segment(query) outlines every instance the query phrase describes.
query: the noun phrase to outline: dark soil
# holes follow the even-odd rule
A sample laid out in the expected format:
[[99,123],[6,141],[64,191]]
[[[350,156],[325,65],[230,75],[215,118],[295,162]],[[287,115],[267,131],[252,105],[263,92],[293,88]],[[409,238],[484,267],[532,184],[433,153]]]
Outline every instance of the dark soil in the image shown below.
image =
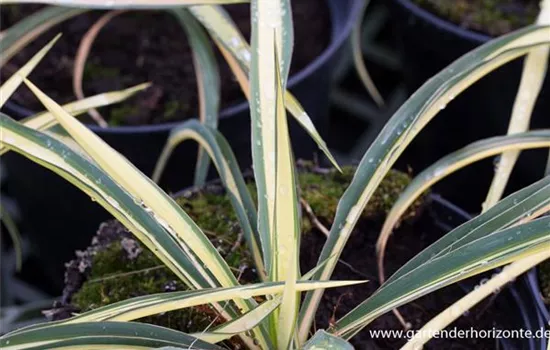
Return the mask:
[[538,13],[540,0],[431,0],[411,0],[429,10],[434,12],[465,28],[495,36],[505,34],[533,23]]
[[[93,46],[86,65],[83,85],[86,96],[108,91],[121,89],[149,81],[154,84],[151,88],[128,101],[113,107],[103,109],[102,115],[109,119],[110,125],[132,125],[161,123],[192,118],[198,115],[197,88],[191,53],[183,29],[172,15],[164,12],[137,11],[119,15],[102,29]],[[94,11],[79,16],[54,27],[24,49],[9,62],[2,71],[2,80],[7,78],[58,33],[64,33],[62,37],[43,61],[29,78],[60,104],[75,100],[72,88],[72,71],[74,58],[80,39],[91,25],[99,18],[102,12]],[[300,71],[320,55],[329,44],[331,35],[330,14],[325,0],[297,0],[292,2],[295,31],[295,47],[290,74]],[[219,52],[215,48],[220,68],[223,108],[245,100],[241,90]],[[2,30],[18,20],[40,8],[36,5],[13,5],[0,8]],[[250,37],[249,4],[239,4],[226,7],[246,39]],[[35,110],[44,109],[28,89],[21,87],[14,96],[13,100],[24,107]]]
[[[315,322],[316,329],[327,329],[332,321],[341,317],[363,301],[379,287],[376,269],[375,243],[383,218],[378,215],[368,219],[362,218],[350,238],[342,255],[342,260],[353,268],[339,263],[333,275],[333,280],[351,280],[366,279],[371,281],[363,285],[327,290],[324,295]],[[431,204],[427,203],[423,213],[402,223],[389,242],[386,263],[388,274],[393,272],[411,258],[445,233],[442,229],[435,227],[430,208]],[[67,264],[66,287],[61,307],[51,312],[54,319],[69,317],[70,312],[79,311],[71,306],[71,298],[87,278],[93,255],[113,242],[132,237],[118,222],[111,221],[101,227],[93,244],[86,252],[79,254],[77,259]],[[457,284],[438,291],[400,308],[401,313],[414,329],[418,329],[441,311],[464,295],[464,291]],[[510,310],[500,310],[493,306],[494,299],[490,298],[451,325],[468,331],[472,327],[479,330],[490,330],[494,327],[509,325]],[[368,331],[373,329],[386,330],[401,330],[402,326],[392,313],[387,313],[375,321],[352,339],[352,344],[358,349],[397,349],[405,343],[405,339],[373,339]],[[301,271],[309,271],[316,263],[325,240],[323,234],[315,229],[303,234],[301,254]],[[495,339],[434,339],[425,348],[430,349],[494,349],[498,346]],[[219,187],[213,186],[208,191],[220,192]],[[331,224],[320,218],[327,225]]]

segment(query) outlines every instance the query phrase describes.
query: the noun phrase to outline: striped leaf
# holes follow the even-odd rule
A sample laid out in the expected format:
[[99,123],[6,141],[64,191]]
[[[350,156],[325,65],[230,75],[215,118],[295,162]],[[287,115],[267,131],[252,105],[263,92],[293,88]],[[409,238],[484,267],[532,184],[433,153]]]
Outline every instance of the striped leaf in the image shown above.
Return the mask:
[[[227,13],[219,6],[193,6],[189,8],[191,12],[203,25],[208,31],[222,53],[225,59],[228,63],[248,100],[250,101],[250,89],[249,78],[251,58],[252,55],[250,47]],[[340,169],[336,161],[330,152],[326,144],[316,129],[311,120],[298,101],[287,91],[284,92],[285,106],[290,113],[312,138],[316,142],[318,146],[336,168]],[[288,10],[285,14],[285,22],[289,21],[287,16],[291,13]],[[288,43],[291,38],[288,37],[284,40]],[[290,62],[287,58],[286,62]]]
[[[195,276],[200,276],[200,279],[188,279],[192,288],[225,287],[231,287],[239,284],[227,264],[206,236],[187,214],[182,210],[174,200],[164,192],[152,181],[131,164],[128,160],[115,151],[100,138],[71,116],[30,82],[25,81],[31,90],[56,118],[66,131],[93,160],[143,207],[153,214],[155,218],[178,244],[193,265],[190,273]],[[238,299],[235,305],[243,312],[247,312],[257,304],[254,300],[245,301]],[[227,309],[215,304],[219,312],[228,319],[237,318],[238,312],[231,307]],[[262,343],[266,342],[264,334],[257,334]]]
[[[173,200],[122,156],[115,151],[96,135],[70,115],[60,106],[48,97],[30,82],[26,82],[29,87],[58,121],[99,166],[144,207],[154,212],[157,219],[174,238],[181,242],[183,248],[189,256],[197,255],[216,277],[220,284],[228,286],[236,285],[236,281],[229,268],[211,243],[184,211]],[[211,286],[217,285],[216,281],[212,279],[199,262],[195,260],[195,268],[208,280]]]
[[[104,93],[89,97],[78,101],[72,102],[62,106],[67,112],[73,116],[81,115],[91,108],[98,108],[120,102],[130,97],[136,93],[145,89],[150,85],[148,84],[142,84],[123,90],[112,92]],[[57,120],[50,112],[44,112],[25,118],[20,122],[31,129],[40,130],[46,130],[53,127],[58,124]],[[4,146],[0,146],[0,156],[8,151]]]
[[[282,82],[278,69],[275,69],[276,91],[276,159],[276,174],[275,211],[274,215],[275,223],[274,232],[275,236],[274,245],[276,250],[274,255],[272,281],[286,281],[280,309],[278,316],[277,343],[279,348],[288,349],[294,336],[299,304],[299,294],[296,290],[296,281],[300,275],[299,266],[299,257],[301,218],[299,214],[297,188],[297,180],[295,174],[295,165],[290,140],[285,107],[284,106]],[[276,58],[275,63],[279,62]]]
[[[171,10],[185,30],[191,47],[198,88],[200,121],[205,125],[215,130],[218,125],[218,117],[220,102],[220,82],[218,66],[208,35],[202,26],[188,10],[183,8]],[[208,174],[209,164],[209,157],[200,146],[195,173],[195,178],[194,185],[199,186],[204,184]]]
[[513,194],[503,200],[486,212],[451,231],[412,259],[387,280],[377,292],[337,322],[333,332],[350,337],[378,316],[397,307],[457,281],[521,258],[529,254],[550,248],[550,217],[527,222],[550,210],[550,176]]
[[[23,19],[4,31],[0,37],[0,52],[2,52],[2,60],[0,60],[0,68],[9,61],[14,55],[39,36],[55,25],[80,14],[87,11],[84,9],[77,9],[53,6],[49,6],[39,10]],[[8,3],[0,0],[0,4]]]
[[[17,330],[10,334],[15,334],[25,331],[50,328],[61,325],[94,322],[111,321],[126,322],[157,314],[205,304],[219,302],[232,299],[246,299],[257,296],[280,294],[284,289],[284,283],[280,282],[266,282],[268,283],[253,284],[236,287],[184,291],[180,292],[162,293],[154,294],[133,298],[108,305],[86,312],[66,320],[39,324]],[[328,281],[320,282],[298,281],[296,289],[298,292],[322,288],[328,288],[354,285],[364,281]],[[229,324],[233,324],[234,320],[226,324],[230,330]]]
[[[507,134],[512,134],[527,131],[531,120],[531,115],[545,79],[549,59],[550,47],[540,47],[534,49],[526,55],[524,62],[523,70],[517,95],[514,104]],[[514,150],[503,153],[496,169],[486,200],[483,205],[484,210],[495,204],[502,196],[510,175],[519,155],[519,151]],[[540,1],[540,12],[538,17],[536,23],[542,25],[550,25],[550,3],[548,0]]]
[[0,142],[9,149],[17,152],[63,177],[88,195],[121,222],[171,270],[189,285],[193,285],[189,280],[197,280],[205,282],[201,275],[194,272],[194,265],[190,259],[180,247],[178,241],[171,236],[154,217],[150,212],[113,181],[113,179],[94,163],[51,136],[28,128],[23,125],[0,113],[0,126],[2,130],[0,134]]
[[175,8],[183,6],[200,5],[236,4],[249,2],[249,0],[108,0],[104,1],[90,0],[0,0],[0,5],[5,4],[20,3],[18,4],[35,3],[60,6],[74,8],[101,9],[154,9]]
[[517,151],[536,148],[546,147],[550,147],[550,130],[540,130],[507,136],[496,137],[476,142],[458,151],[451,153],[429,167],[416,176],[402,193],[387,216],[381,231],[377,244],[377,251],[379,255],[379,263],[383,261],[385,248],[387,241],[399,219],[411,204],[423,193],[430,187],[444,178],[458,170],[463,168],[479,160],[489,157],[494,156],[506,151]]
[[276,297],[261,304],[256,308],[236,319],[216,328],[211,331],[192,334],[194,336],[205,341],[212,343],[216,343],[228,339],[236,334],[246,332],[252,329],[258,325],[280,305],[281,299],[280,297]]
[[94,322],[86,323],[59,325],[43,328],[32,328],[15,333],[11,333],[0,337],[0,347],[5,350],[13,350],[68,349],[147,349],[168,346],[175,346],[184,348],[213,349],[223,349],[219,347],[178,331],[142,323],[124,322]]
[[[386,174],[407,146],[427,123],[458,94],[496,68],[524,54],[534,47],[550,44],[550,26],[542,27],[532,26],[488,42],[459,59],[427,82],[405,102],[391,118],[362,158],[352,182],[340,200],[329,236],[318,261],[324,261],[330,256],[339,257],[361,213]],[[315,291],[307,294],[301,310],[300,327],[300,339],[305,339],[310,329],[314,315],[323,291]],[[333,260],[314,278],[320,280],[329,280],[337,260]]]
[[23,81],[33,70],[48,52],[55,43],[60,37],[60,35],[58,35],[45,46],[36,54],[21,68],[6,81],[2,85],[0,88],[0,107],[2,107],[15,91],[19,87]]
[[252,253],[256,266],[262,280],[266,280],[259,241],[259,236],[256,228],[257,218],[256,208],[247,187],[235,157],[228,143],[221,133],[206,126],[195,120],[190,120],[183,123],[171,131],[168,141],[159,158],[152,178],[156,183],[160,178],[163,170],[169,158],[173,151],[178,145],[186,140],[191,139],[199,143],[211,158],[225,187],[228,192],[233,207],[235,211],[249,248]]
[[320,349],[329,350],[352,350],[355,348],[353,346],[343,339],[335,336],[323,330],[318,330],[315,334],[305,345],[304,350],[316,350]]

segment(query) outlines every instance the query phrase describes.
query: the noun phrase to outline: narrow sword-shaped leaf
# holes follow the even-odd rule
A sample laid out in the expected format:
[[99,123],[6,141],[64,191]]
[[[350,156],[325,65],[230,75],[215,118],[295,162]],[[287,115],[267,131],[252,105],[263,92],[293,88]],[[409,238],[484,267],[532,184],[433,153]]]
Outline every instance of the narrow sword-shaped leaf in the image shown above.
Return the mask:
[[[363,303],[339,320],[332,331],[348,339],[355,334],[375,318],[390,310],[450,284],[474,275],[523,258],[530,255],[550,249],[550,218],[541,218],[534,221],[491,234],[478,239],[459,248],[427,262],[420,267],[387,284],[385,288],[376,293]],[[375,305],[380,305],[380,308],[370,308]]]
[[275,27],[281,24],[279,18],[265,18],[279,12],[270,11],[274,3],[255,0],[252,3],[251,15],[252,19],[252,52],[250,78],[251,94],[250,104],[251,108],[252,152],[254,175],[258,196],[258,228],[264,260],[264,265],[269,276],[277,275],[273,267],[275,244],[275,220],[274,216],[275,208],[277,140],[276,121],[276,71],[279,67],[275,60],[275,37],[274,33]]
[[[179,239],[182,244],[189,247],[186,251],[189,256],[196,255],[209,269],[221,285],[232,286],[237,284],[236,280],[223,260],[211,243],[196,224],[191,219],[177,204],[174,200],[167,195],[157,186],[138,170],[125,158],[115,151],[96,135],[71,116],[30,82],[25,81],[29,87],[57,119],[64,128],[105,172],[115,180],[139,202],[145,207],[153,211],[165,229],[173,234],[175,239]],[[202,264],[196,261],[195,265],[197,270],[202,272],[206,279],[211,279]],[[210,280],[210,286],[216,286],[216,282]]]
[[[72,102],[62,106],[67,112],[73,116],[81,115],[91,108],[98,108],[120,102],[140,91],[147,88],[150,84],[146,83],[147,84],[141,84],[124,90],[99,94],[94,96],[89,97],[83,100]],[[21,121],[24,125],[32,129],[39,130],[46,130],[58,124],[57,120],[50,112],[43,112],[26,118]],[[9,150],[0,144],[0,156]]]
[[2,107],[20,85],[23,81],[33,70],[48,52],[55,43],[60,37],[60,35],[58,35],[53,39],[36,54],[21,68],[6,81],[2,85],[0,88],[0,107]]
[[224,324],[211,331],[192,334],[194,336],[205,341],[212,343],[216,343],[230,338],[236,334],[242,333],[251,330],[259,324],[277,308],[280,304],[282,298],[278,297],[267,301],[266,301],[254,309],[234,320]]
[[[519,87],[514,104],[507,134],[523,132],[528,130],[532,112],[540,92],[545,79],[549,59],[550,47],[542,47],[534,49],[526,55]],[[483,205],[484,211],[495,204],[502,196],[510,175],[519,155],[519,151],[513,150],[503,153],[498,164],[486,199]],[[546,0],[540,2],[541,9],[538,17],[536,23],[542,25],[550,25],[550,2]]]
[[[267,282],[266,283],[252,284],[229,288],[222,288],[184,291],[180,292],[160,293],[133,298],[107,305],[81,314],[66,320],[43,323],[19,329],[11,333],[12,334],[39,329],[44,329],[63,324],[109,321],[125,322],[165,312],[211,303],[219,302],[232,299],[246,299],[257,296],[281,294],[284,290],[284,282]],[[346,286],[364,283],[364,281],[302,281],[297,281],[296,290],[300,292],[322,288],[329,288]]]
[[184,333],[166,328],[143,323],[123,322],[93,322],[91,323],[66,324],[43,328],[32,329],[15,333],[11,333],[0,337],[0,347],[5,350],[24,350],[55,349],[59,348],[68,349],[147,349],[166,346],[176,346],[188,348],[207,349],[223,349],[215,345],[208,343]]
[[[542,27],[533,26],[488,42],[456,61],[427,82],[403,104],[388,122],[363,157],[350,185],[339,202],[330,234],[320,256],[320,261],[324,261],[329,256],[335,255],[339,257],[362,211],[387,172],[407,146],[426,124],[458,94],[491,71],[515,58],[524,54],[534,47],[550,44],[550,26]],[[323,291],[315,291],[307,294],[301,310],[300,325],[300,339],[305,339],[310,329],[314,315]],[[324,280],[329,278],[335,266],[335,262],[331,261],[321,272],[316,275],[315,279]]]
[[171,131],[168,141],[159,158],[152,179],[157,183],[159,179],[170,155],[178,145],[188,139],[192,139],[199,143],[206,151],[213,161],[220,177],[230,197],[231,202],[238,219],[249,248],[252,253],[258,272],[262,280],[266,280],[260,246],[259,245],[259,236],[256,229],[257,217],[256,209],[252,198],[249,192],[235,157],[228,143],[221,133],[211,129],[195,120],[190,120],[183,123]]
[[194,272],[193,265],[180,247],[178,241],[173,239],[146,209],[136,202],[134,198],[121,188],[104,172],[93,163],[54,138],[45,134],[28,128],[0,113],[0,126],[2,130],[0,134],[0,140],[3,145],[15,151],[60,175],[91,197],[108,211],[124,225],[141,241],[169,268],[187,284],[192,285],[191,279],[202,279],[201,275]]
[[207,5],[230,4],[245,3],[250,1],[248,0],[110,0],[106,1],[90,0],[0,0],[0,5],[5,4],[19,3],[22,4],[31,3],[44,4],[76,8],[99,9],[156,9],[175,8],[184,6],[199,5]]
[[[0,51],[2,54],[2,60],[0,60],[0,67],[7,63],[9,60],[29,43],[55,25],[68,19],[87,11],[86,9],[78,9],[53,6],[49,6],[34,13],[26,17],[9,28],[4,31],[0,37]],[[4,3],[0,0],[0,4]]]
[[[476,142],[460,150],[446,156],[429,167],[416,176],[402,193],[387,216],[378,239],[376,248],[378,254],[379,266],[382,266],[386,244],[393,229],[398,222],[400,217],[415,200],[430,187],[452,173],[472,163],[485,158],[497,155],[503,152],[511,150],[520,150],[545,147],[550,147],[550,130],[540,130],[536,131],[492,138]],[[382,270],[380,278],[384,279]]]
[[371,77],[368,71],[363,58],[362,37],[361,35],[363,30],[362,24],[365,13],[370,1],[371,0],[365,0],[360,11],[356,22],[351,35],[352,52],[354,64],[358,75],[370,96],[379,107],[384,107],[385,103],[383,98]]
[[[212,244],[192,219],[180,208],[176,202],[136,168],[125,158],[115,151],[100,138],[71,116],[29,81],[24,81],[30,89],[58,120],[63,127],[104,171],[112,177],[117,183],[134,197],[135,201],[154,214],[155,218],[178,243],[194,266],[194,272],[202,277],[203,281],[191,280],[193,288],[218,287],[230,287],[239,284],[229,267]],[[258,304],[253,300],[244,301],[239,299],[235,301],[236,305],[242,312],[246,312]],[[229,319],[236,318],[239,312],[231,306],[227,310],[218,305],[214,305],[220,313]],[[260,342],[264,337],[260,333]]]
[[[250,69],[251,53],[250,47],[227,13],[219,6],[192,6],[189,9],[206,28],[217,45],[228,63],[248,100],[250,100],[250,89],[248,77]],[[339,166],[309,117],[300,104],[293,95],[285,90],[285,106],[298,123],[304,128],[335,167],[340,170]]]
[[[248,314],[241,316],[239,319],[226,323],[218,328],[214,331],[206,333],[194,334],[198,337],[203,340],[214,343],[226,339],[235,334],[243,332],[253,328],[267,316],[277,307],[281,304],[282,297],[278,296],[264,303],[248,313]],[[301,277],[299,283],[308,281],[315,271],[317,267],[316,267],[309,272]],[[285,283],[283,293],[286,291],[288,283]]]
[[[180,8],[171,10],[185,30],[188,38],[193,55],[193,60],[197,82],[199,101],[199,120],[205,125],[213,129],[217,129],[221,90],[218,66],[208,35],[198,20],[186,9]],[[208,154],[205,153],[203,148],[199,146],[199,150],[194,181],[195,186],[202,186],[205,182],[208,172],[210,160]]]
[[286,112],[284,105],[282,81],[279,72],[277,51],[275,51],[276,57],[275,61],[276,105],[276,170],[275,209],[274,215],[275,223],[275,246],[276,250],[274,255],[272,281],[286,281],[280,309],[278,310],[277,344],[280,349],[288,349],[291,345],[295,330],[299,303],[299,295],[296,290],[296,281],[299,276],[299,256],[301,219],[299,214],[297,189],[293,154],[290,141]]
[[329,350],[352,350],[355,348],[345,340],[341,338],[335,336],[323,330],[318,330],[315,334],[304,346],[304,350],[316,350],[320,349]]
[[[346,329],[341,332],[349,333],[351,329],[357,331],[381,314],[416,298],[448,284],[511,261],[521,256],[525,249],[539,249],[550,237],[540,224],[549,218],[537,220],[538,224],[532,226],[516,225],[526,218],[530,220],[550,209],[550,176],[511,195],[486,212],[458,227],[428,247],[408,262],[385,282],[378,291],[354,310],[337,322],[337,328]],[[442,280],[438,282],[431,266],[435,263],[449,270],[441,275]],[[471,249],[484,252],[483,258],[480,254],[476,260],[470,260],[466,251]],[[550,226],[545,228],[550,231]]]

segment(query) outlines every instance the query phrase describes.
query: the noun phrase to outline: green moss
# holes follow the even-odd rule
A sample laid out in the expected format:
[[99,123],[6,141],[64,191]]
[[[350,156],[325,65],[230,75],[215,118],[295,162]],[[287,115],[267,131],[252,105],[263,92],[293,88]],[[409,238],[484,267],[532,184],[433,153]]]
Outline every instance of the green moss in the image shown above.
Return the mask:
[[[342,173],[336,172],[330,172],[328,175],[311,172],[303,172],[298,175],[301,191],[301,196],[310,206],[313,212],[320,221],[328,225],[332,222],[335,215],[338,203],[351,181],[355,172],[355,167],[347,166],[342,168]],[[375,219],[387,214],[401,193],[410,182],[411,178],[407,174],[394,170],[390,170],[386,177],[375,192],[362,214],[362,219]],[[408,218],[415,215],[421,201],[418,201],[405,213],[404,218]],[[308,232],[311,228],[311,224],[307,216],[304,216],[303,228],[302,232]]]
[[455,0],[451,1],[447,0],[413,0],[414,2],[464,27],[494,35],[501,35],[530,24],[534,22],[539,10],[538,4],[540,0]]
[[538,271],[539,275],[539,279],[542,295],[546,303],[550,305],[550,260],[540,263]]
[[[120,240],[95,254],[92,261],[92,266],[89,278],[73,297],[73,304],[84,311],[133,297],[173,290],[185,290],[185,287],[172,272],[165,268],[155,255],[144,247],[140,253],[135,256],[130,256]],[[252,259],[245,243],[235,244],[241,237],[241,231],[228,195],[216,194],[212,191],[199,191],[178,198],[177,202],[201,228],[231,267],[236,277],[241,278],[242,283],[254,282],[256,277],[249,274],[241,275],[243,266],[253,266]],[[354,171],[354,167],[343,167],[343,174],[333,171],[323,174],[310,171],[306,169],[297,173],[301,191],[300,196],[306,200],[317,217],[329,226],[335,214],[338,201],[351,181]],[[217,319],[214,311],[207,306],[186,309],[146,318],[141,321],[191,332],[203,330],[209,323]],[[390,171],[373,197],[362,216],[367,219],[378,218],[386,213],[410,180],[409,175],[396,171]],[[302,232],[309,232],[313,228],[306,214],[304,216]],[[248,187],[255,201],[256,191],[254,183],[248,183]],[[418,208],[416,203],[406,216],[413,216]]]

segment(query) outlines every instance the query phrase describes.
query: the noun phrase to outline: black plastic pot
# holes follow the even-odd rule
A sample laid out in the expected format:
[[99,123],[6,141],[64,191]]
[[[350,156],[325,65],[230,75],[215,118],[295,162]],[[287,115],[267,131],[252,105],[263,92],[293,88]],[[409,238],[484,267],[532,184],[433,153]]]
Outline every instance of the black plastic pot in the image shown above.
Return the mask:
[[[104,210],[67,182],[13,152],[3,157],[9,179],[7,191],[16,198],[23,218],[24,231],[31,236],[31,241],[35,244],[44,264],[44,273],[51,278],[53,286],[60,291],[62,287],[63,263],[71,258],[76,248],[86,246],[99,223],[110,217]],[[339,60],[361,4],[359,0],[327,0],[331,12],[332,38],[329,45],[321,55],[304,69],[290,78],[288,86],[306,110],[321,133],[326,130],[327,125],[330,84],[334,67]],[[88,127],[127,158],[147,175],[151,174],[170,131],[177,123],[131,127],[111,127],[103,129],[92,124]],[[244,102],[220,112],[219,128],[230,143],[242,168],[251,166],[250,123],[248,104]],[[197,151],[196,144],[188,142],[177,149],[169,162],[160,185],[169,192],[191,186]],[[290,126],[293,144],[297,157],[310,158],[318,151],[309,136],[293,121]],[[5,113],[17,119],[33,114],[19,105],[6,104]]]
[[[532,282],[533,271],[522,276],[501,290],[495,299],[494,304],[490,307],[506,310],[507,316],[506,320],[497,320],[502,329],[531,331],[535,336],[537,331],[543,330],[550,318],[547,311],[547,319],[546,321],[538,310],[540,302],[544,306],[538,290],[538,284]],[[430,215],[433,217],[435,225],[447,232],[472,218],[472,216],[450,202],[437,195],[431,195],[432,203],[430,207]],[[547,339],[543,338],[524,338],[522,339],[499,339],[501,345],[503,349],[520,349],[543,350],[547,349]],[[460,287],[467,293],[471,291],[479,282],[470,279],[465,282],[459,282]]]
[[[421,170],[441,157],[474,141],[488,137],[506,134],[514,100],[521,76],[522,60],[516,60],[486,76],[451,102],[418,136],[403,157],[404,161],[415,170]],[[426,81],[465,53],[490,40],[489,36],[468,30],[445,20],[418,6],[410,0],[393,0],[388,2],[390,6],[395,32],[399,42],[405,82],[410,93],[414,92]],[[453,176],[452,187],[443,184],[437,190],[455,203],[471,211],[479,211],[481,202],[484,198],[493,173],[493,166],[489,160],[471,167]],[[546,151],[525,151],[520,158],[517,169],[512,176],[509,190],[516,190],[537,180],[543,175]],[[531,127],[536,128],[550,127],[550,121],[547,117],[550,112],[550,79],[547,78],[534,111]],[[468,191],[455,191],[467,187]]]

